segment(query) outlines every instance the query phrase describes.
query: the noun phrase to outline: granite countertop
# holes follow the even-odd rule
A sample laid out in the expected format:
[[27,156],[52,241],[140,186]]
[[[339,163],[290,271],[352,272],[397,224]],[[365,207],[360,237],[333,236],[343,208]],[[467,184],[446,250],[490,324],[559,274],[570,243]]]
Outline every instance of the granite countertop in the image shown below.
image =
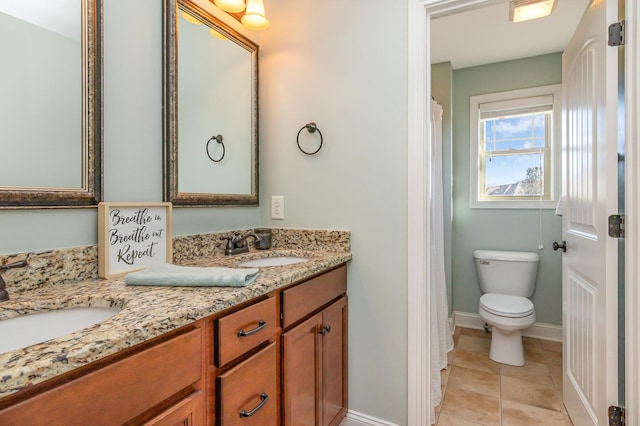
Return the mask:
[[182,263],[191,266],[212,266],[237,267],[239,263],[256,258],[284,256],[295,256],[308,257],[307,261],[296,264],[261,268],[257,279],[248,287],[182,287],[126,286],[123,278],[106,280],[92,279],[69,284],[53,284],[17,295],[7,302],[0,304],[0,320],[28,314],[64,308],[94,306],[118,307],[123,309],[112,317],[102,322],[67,335],[25,348],[0,354],[1,375],[0,380],[0,398],[153,338],[208,316],[345,263],[351,259],[351,253],[343,251],[299,250],[260,250],[230,257],[217,256],[205,257]]

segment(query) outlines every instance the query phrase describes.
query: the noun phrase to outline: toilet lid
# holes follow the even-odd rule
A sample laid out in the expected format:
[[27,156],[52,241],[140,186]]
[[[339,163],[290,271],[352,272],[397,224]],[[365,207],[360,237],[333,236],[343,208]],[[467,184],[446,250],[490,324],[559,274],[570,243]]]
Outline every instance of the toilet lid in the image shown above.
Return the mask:
[[498,316],[514,318],[519,318],[527,316],[534,313],[534,307],[532,302],[525,297],[499,294],[488,293],[481,296],[480,301],[482,308],[491,313]]

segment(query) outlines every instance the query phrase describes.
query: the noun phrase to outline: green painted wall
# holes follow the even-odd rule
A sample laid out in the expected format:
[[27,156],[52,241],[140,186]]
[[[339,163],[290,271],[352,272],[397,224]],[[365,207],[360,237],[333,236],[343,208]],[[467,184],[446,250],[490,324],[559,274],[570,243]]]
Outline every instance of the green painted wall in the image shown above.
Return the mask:
[[[261,35],[261,158],[262,224],[270,226],[347,229],[351,231],[352,260],[348,267],[349,317],[349,409],[398,425],[407,425],[407,172],[407,3],[399,2],[390,8],[389,3],[366,0],[312,2],[296,0],[278,0],[267,3],[270,28]],[[299,128],[314,120],[323,134],[323,148],[315,156],[306,156],[297,149],[296,136]],[[285,195],[285,220],[271,220],[268,206],[271,195]]]
[[[456,70],[453,73],[453,202],[454,206],[452,242],[452,277],[453,311],[478,313],[478,302],[481,294],[477,281],[472,254],[475,249],[490,249],[528,251],[537,252],[541,257],[533,300],[538,322],[560,325],[562,321],[561,254],[552,250],[552,242],[561,238],[561,218],[552,210],[522,209],[469,209],[470,142],[469,105],[470,96],[562,83],[561,53],[557,53],[530,58]],[[538,250],[539,241],[543,243],[544,249]],[[539,237],[539,226],[542,222],[542,233]]]

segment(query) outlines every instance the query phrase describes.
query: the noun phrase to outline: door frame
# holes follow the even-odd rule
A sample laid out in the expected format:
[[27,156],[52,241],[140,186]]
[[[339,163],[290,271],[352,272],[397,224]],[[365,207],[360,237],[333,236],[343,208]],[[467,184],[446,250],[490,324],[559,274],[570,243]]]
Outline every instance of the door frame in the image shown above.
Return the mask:
[[627,426],[640,426],[640,315],[637,311],[640,307],[640,232],[640,173],[640,146],[640,80],[640,8],[637,1],[625,1],[626,26],[625,71],[626,144],[625,163],[625,213],[626,227],[625,250],[625,307],[625,368],[626,382],[625,389]]
[[[457,10],[491,3],[493,0],[408,0],[408,92],[407,189],[408,193],[407,262],[407,322],[408,328],[407,391],[407,425],[430,425],[430,313],[429,275],[430,267],[430,239],[427,225],[430,221],[430,153],[428,135],[430,135],[430,103],[431,93],[430,44],[430,21],[432,17]],[[635,284],[625,286],[625,337],[627,426],[640,426],[640,297],[640,197],[640,146],[640,53],[640,9],[635,1],[626,1],[625,89],[626,93],[626,156],[625,195],[626,221],[625,257],[626,263],[625,282]]]

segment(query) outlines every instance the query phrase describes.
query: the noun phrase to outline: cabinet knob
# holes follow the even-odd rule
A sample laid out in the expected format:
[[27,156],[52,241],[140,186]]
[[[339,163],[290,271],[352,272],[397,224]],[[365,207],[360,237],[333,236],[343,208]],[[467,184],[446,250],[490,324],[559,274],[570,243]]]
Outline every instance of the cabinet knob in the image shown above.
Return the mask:
[[331,326],[327,325],[328,326],[325,326],[319,330],[319,334],[323,335],[323,336],[331,331]]

